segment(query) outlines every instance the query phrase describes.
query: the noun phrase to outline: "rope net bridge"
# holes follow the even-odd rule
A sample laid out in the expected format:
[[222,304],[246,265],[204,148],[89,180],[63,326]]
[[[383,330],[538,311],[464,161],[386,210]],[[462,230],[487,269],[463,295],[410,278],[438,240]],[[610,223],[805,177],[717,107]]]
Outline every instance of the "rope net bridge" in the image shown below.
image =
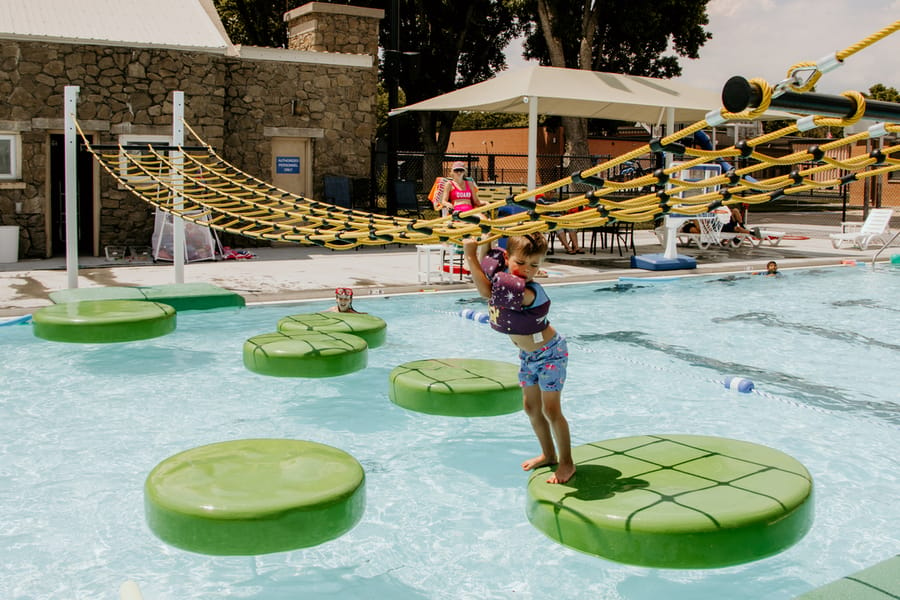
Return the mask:
[[[85,146],[118,183],[160,209],[191,222],[225,232],[264,240],[313,244],[335,249],[390,243],[425,244],[444,242],[460,243],[465,237],[478,236],[485,242],[502,236],[599,227],[615,222],[649,222],[668,214],[695,215],[736,203],[760,204],[785,195],[802,193],[812,189],[834,187],[900,170],[900,144],[841,160],[827,156],[830,151],[900,131],[900,105],[869,100],[855,90],[831,97],[807,93],[823,73],[837,67],[850,55],[900,29],[899,21],[857,44],[814,63],[800,63],[789,70],[787,78],[774,87],[762,79],[731,78],[723,91],[724,108],[709,113],[703,120],[639,148],[547,185],[461,213],[432,219],[400,218],[338,207],[281,190],[242,171],[225,161],[186,123],[187,130],[200,142],[200,147],[159,148],[152,146],[92,147],[79,128]],[[731,121],[754,120],[771,108],[780,108],[807,115],[778,130],[717,151],[686,147],[682,141],[705,129]],[[755,148],[781,137],[823,126],[846,128],[864,118],[881,120],[867,130],[781,157],[768,156]],[[649,152],[661,152],[683,157],[683,162],[625,182],[607,181],[598,175]],[[739,157],[753,159],[751,165],[698,181],[679,179],[678,174],[695,166]],[[536,203],[536,196],[572,184],[583,184],[593,189],[583,194],[548,204]],[[772,166],[794,165],[813,162],[810,168],[795,168],[788,174],[758,180],[752,175]],[[513,203],[527,210],[496,219],[497,208]],[[814,177],[837,168],[847,173],[837,178]],[[643,193],[649,186],[666,186],[665,190]]]

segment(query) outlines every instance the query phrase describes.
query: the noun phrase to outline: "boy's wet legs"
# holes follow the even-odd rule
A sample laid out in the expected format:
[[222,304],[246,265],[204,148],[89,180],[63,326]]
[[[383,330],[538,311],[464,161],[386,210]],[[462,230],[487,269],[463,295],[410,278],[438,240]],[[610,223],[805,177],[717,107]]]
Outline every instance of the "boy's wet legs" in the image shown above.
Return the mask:
[[[556,471],[547,481],[551,483],[564,483],[570,479],[575,471],[571,453],[571,444],[568,424],[561,411],[561,392],[541,391],[537,385],[523,388],[523,404],[541,448],[542,454],[522,463],[523,470],[531,470],[541,466],[558,464]],[[557,460],[557,446],[560,454]],[[557,443],[554,447],[554,437]]]

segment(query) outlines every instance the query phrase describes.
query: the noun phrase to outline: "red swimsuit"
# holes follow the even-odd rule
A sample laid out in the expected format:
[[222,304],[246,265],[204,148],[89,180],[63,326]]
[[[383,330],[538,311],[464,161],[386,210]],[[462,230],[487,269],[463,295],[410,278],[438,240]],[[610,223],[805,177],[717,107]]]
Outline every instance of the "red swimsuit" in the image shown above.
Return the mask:
[[451,182],[451,185],[449,193],[449,199],[452,205],[452,210],[455,212],[464,212],[473,209],[473,193],[468,181],[464,179],[465,189],[457,189],[455,182]]

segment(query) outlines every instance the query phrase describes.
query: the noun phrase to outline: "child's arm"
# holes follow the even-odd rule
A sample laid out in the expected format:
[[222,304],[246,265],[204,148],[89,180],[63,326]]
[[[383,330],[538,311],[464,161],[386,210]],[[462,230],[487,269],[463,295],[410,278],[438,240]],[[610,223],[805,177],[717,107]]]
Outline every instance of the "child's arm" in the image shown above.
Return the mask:
[[481,296],[487,298],[491,298],[491,283],[482,268],[477,255],[478,240],[471,238],[466,238],[463,242],[464,255],[466,259],[471,276],[478,291]]

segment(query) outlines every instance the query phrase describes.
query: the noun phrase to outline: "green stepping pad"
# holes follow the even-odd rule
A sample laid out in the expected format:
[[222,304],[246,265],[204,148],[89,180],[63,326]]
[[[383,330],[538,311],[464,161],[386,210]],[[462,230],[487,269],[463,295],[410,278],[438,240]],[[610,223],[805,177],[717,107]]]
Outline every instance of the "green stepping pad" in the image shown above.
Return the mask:
[[187,450],[162,461],[149,473],[144,486],[145,514],[149,528],[166,543],[185,550],[208,555],[256,555],[311,547],[339,537],[354,527],[362,517],[365,505],[364,470],[356,459],[342,450],[314,442],[283,439],[247,439],[212,444]]
[[53,305],[38,309],[33,315],[33,331],[35,336],[46,340],[77,343],[107,343],[132,341],[158,337],[174,331],[176,327],[176,310],[171,306],[156,302],[124,300],[96,300]]
[[552,468],[537,468],[528,481],[526,514],[535,527],[563,545],[618,562],[658,568],[716,568],[748,562],[779,553],[803,538],[813,522],[813,481],[805,466],[778,450],[743,441],[695,435],[646,435],[595,442],[572,449],[577,474],[565,484],[546,484]]
[[147,300],[160,302],[170,305],[178,311],[241,307],[245,306],[245,298],[235,293],[214,285],[200,282],[137,287],[94,287],[70,289],[51,292],[49,296],[54,303],[59,304],[91,300],[117,299],[122,300]]
[[319,312],[318,313],[298,314],[285,317],[278,321],[277,330],[282,333],[293,334],[315,331],[334,333],[349,333],[365,339],[371,349],[382,345],[386,338],[386,321],[374,315],[358,313]]
[[414,411],[436,415],[470,417],[493,416],[512,413],[522,409],[522,394],[518,379],[518,365],[491,360],[450,358],[420,360],[403,364],[393,369],[389,377],[389,398],[395,404]]
[[338,376],[364,369],[367,365],[367,345],[365,340],[354,335],[341,333],[309,332],[301,334],[290,334],[275,332],[254,336],[245,342],[243,348],[243,361],[246,368],[256,373],[273,376],[317,378]]
[[795,600],[895,600],[900,597],[900,556],[895,556],[873,566],[801,595]]

